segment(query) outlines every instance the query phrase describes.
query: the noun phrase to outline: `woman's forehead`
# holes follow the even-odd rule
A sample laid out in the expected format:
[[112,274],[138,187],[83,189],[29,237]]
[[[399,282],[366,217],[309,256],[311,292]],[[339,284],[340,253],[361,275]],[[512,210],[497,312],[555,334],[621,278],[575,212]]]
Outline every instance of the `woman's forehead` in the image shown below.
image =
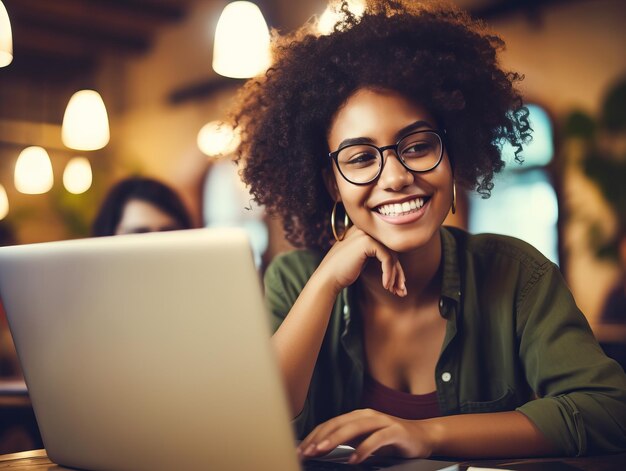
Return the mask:
[[424,121],[428,127],[435,128],[435,123],[433,117],[424,106],[413,101],[396,91],[385,89],[361,88],[353,93],[336,112],[331,121],[327,138],[330,146],[337,145],[344,139],[364,137],[376,141],[380,139],[386,141],[395,137],[398,132],[405,127],[419,121]]

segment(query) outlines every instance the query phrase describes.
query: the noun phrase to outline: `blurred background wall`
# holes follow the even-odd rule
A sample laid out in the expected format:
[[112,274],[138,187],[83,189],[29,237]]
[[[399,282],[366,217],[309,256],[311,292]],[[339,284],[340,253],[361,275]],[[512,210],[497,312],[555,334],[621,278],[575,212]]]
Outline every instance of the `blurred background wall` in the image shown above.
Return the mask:
[[[196,135],[206,122],[223,119],[241,80],[222,78],[212,70],[213,39],[218,17],[228,2],[219,0],[3,0],[13,26],[14,61],[0,70],[0,182],[6,190],[10,209],[4,220],[14,228],[19,243],[26,243],[86,236],[90,222],[102,196],[113,181],[134,172],[159,178],[179,189],[199,224],[203,224],[205,180],[217,161],[199,151]],[[540,182],[553,190],[553,204],[531,198],[529,192],[514,204],[503,201],[500,214],[479,211],[481,203],[469,196],[457,224],[482,228],[480,220],[491,222],[510,216],[524,227],[554,232],[555,261],[561,266],[578,302],[591,321],[597,318],[606,294],[619,277],[620,269],[608,249],[621,216],[599,180],[590,175],[583,163],[603,132],[603,115],[607,94],[626,78],[626,10],[623,0],[456,0],[456,4],[483,20],[508,43],[501,60],[505,68],[525,74],[521,87],[528,101],[541,107],[549,130],[548,157],[526,166],[540,172],[538,179],[511,164],[509,176],[523,185]],[[85,88],[98,89],[108,109],[111,139],[102,150],[75,152],[61,142],[61,125],[67,102],[75,91]],[[51,158],[55,180],[52,190],[42,195],[24,195],[15,189],[13,175],[18,154],[29,145],[45,146]],[[327,7],[324,0],[260,0],[256,2],[270,27],[288,32]],[[85,193],[74,195],[65,190],[60,180],[66,164],[77,155],[88,157],[93,173],[93,183]],[[268,257],[285,248],[277,221],[270,221]],[[618,143],[614,153],[622,159],[626,154]],[[500,177],[506,189],[507,174]],[[252,208],[262,219],[261,208]],[[493,197],[498,197],[498,180]],[[541,216],[546,207],[551,214]]]

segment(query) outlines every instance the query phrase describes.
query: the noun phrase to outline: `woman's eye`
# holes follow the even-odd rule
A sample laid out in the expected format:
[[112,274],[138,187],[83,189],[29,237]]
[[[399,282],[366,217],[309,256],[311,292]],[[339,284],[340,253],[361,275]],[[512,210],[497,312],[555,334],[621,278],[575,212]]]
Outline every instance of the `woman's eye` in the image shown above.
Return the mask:
[[360,153],[350,157],[350,159],[345,163],[348,165],[355,165],[362,166],[370,164],[375,163],[377,159],[375,155],[368,153]]
[[403,154],[414,155],[425,155],[429,153],[432,149],[431,144],[426,142],[415,143],[410,145],[403,150]]

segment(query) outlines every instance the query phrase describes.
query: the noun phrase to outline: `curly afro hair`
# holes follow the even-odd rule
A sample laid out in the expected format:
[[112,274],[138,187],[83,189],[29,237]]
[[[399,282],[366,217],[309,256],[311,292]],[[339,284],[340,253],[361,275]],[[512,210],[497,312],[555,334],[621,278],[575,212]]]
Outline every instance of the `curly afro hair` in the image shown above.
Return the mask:
[[342,7],[343,18],[329,35],[318,35],[312,21],[293,34],[274,39],[274,63],[264,76],[249,80],[240,92],[233,119],[243,132],[238,158],[244,162],[242,175],[257,202],[265,206],[269,213],[281,217],[288,240],[297,247],[326,251],[332,241],[329,220],[333,202],[323,182],[323,172],[331,165],[326,137],[334,114],[355,91],[364,87],[393,90],[426,107],[434,116],[441,128],[447,130],[446,147],[453,162],[457,184],[474,188],[485,197],[489,197],[494,174],[504,167],[500,150],[506,141],[515,147],[517,156],[530,136],[528,113],[514,84],[522,79],[520,75],[503,71],[498,65],[496,53],[505,46],[500,38],[488,33],[482,24],[453,7],[399,0],[371,0],[363,16],[358,18],[351,14],[344,0]]

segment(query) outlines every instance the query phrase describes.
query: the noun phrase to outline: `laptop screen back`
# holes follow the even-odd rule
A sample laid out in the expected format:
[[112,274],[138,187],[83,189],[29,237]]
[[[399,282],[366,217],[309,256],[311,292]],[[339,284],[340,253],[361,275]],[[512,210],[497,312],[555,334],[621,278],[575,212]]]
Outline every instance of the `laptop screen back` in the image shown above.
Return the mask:
[[259,282],[245,232],[234,229],[197,230],[109,237],[0,248],[0,291],[48,456],[57,463],[87,469],[117,470],[200,469],[298,469],[284,394],[269,340],[270,335]]

